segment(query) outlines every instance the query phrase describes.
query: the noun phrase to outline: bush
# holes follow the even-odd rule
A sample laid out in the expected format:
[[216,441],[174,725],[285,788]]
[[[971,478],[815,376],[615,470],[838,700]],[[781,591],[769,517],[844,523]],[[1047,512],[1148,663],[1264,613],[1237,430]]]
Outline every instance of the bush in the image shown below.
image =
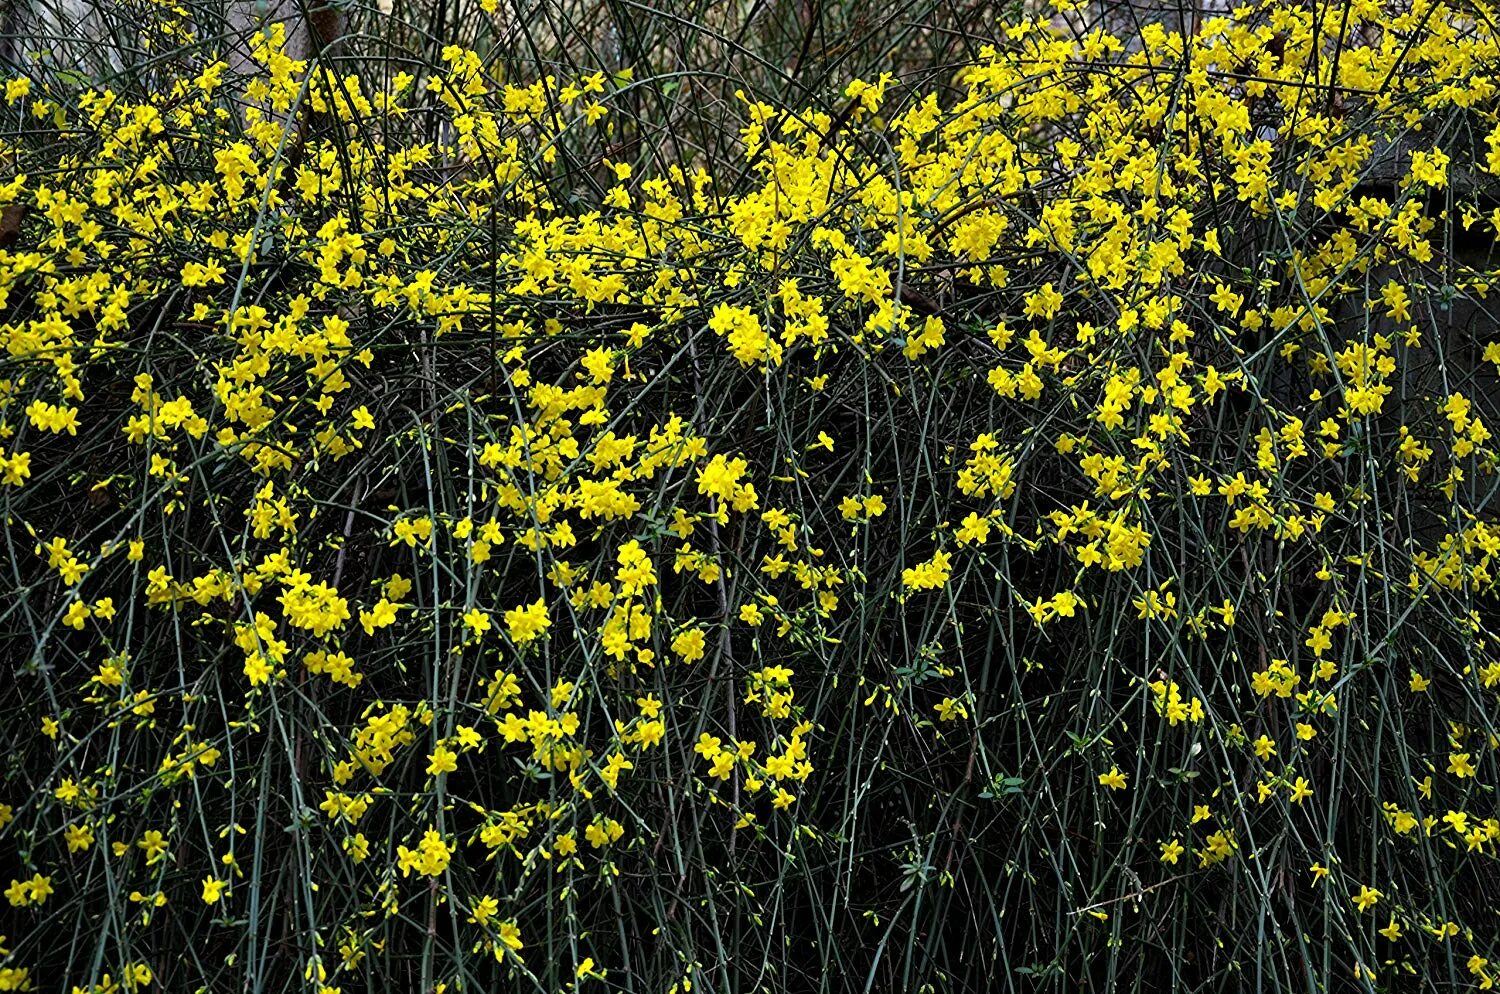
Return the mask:
[[358,30],[294,59],[283,23],[256,31],[243,58],[192,9],[142,4],[136,37],[92,42],[89,73],[37,53],[7,83],[0,191],[0,484],[6,552],[3,839],[12,912],[0,989],[262,991],[1331,989],[1491,987],[1498,845],[1496,422],[1500,341],[1491,317],[1500,42],[1485,6],[1271,3],[1114,33],[1069,7],[987,23],[993,40],[952,65],[890,62],[951,49],[936,9],[882,37],[849,32],[871,71],[839,83],[837,48],[806,29],[807,74],[693,71],[738,102],[737,137],[681,92],[668,15],[639,22],[641,71],[534,61],[518,82],[480,17],[432,46]]

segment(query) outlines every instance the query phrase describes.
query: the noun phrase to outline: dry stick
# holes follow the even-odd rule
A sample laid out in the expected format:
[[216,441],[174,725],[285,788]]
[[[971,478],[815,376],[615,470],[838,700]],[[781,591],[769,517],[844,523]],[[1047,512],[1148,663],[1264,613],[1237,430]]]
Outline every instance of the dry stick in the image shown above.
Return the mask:
[[[314,9],[302,6],[311,54],[316,61],[318,68],[322,70],[325,51],[342,35],[343,21],[340,12],[328,2]],[[300,163],[315,117],[319,116],[315,111],[313,115],[299,114],[297,136],[287,158],[290,163]],[[299,784],[306,782],[306,765],[303,730],[301,722],[294,722],[294,739],[293,752],[294,774]],[[340,545],[334,585],[342,568],[348,536],[352,527],[353,511],[352,507],[346,519],[345,542]],[[298,667],[297,687],[300,693],[315,694],[316,684],[307,687],[307,667]],[[268,177],[268,188],[272,178]]]
[[[716,598],[722,621],[719,640],[720,650],[710,677],[711,682],[717,676],[721,662],[729,665],[729,678],[726,682],[728,707],[728,732],[731,743],[737,748],[736,690],[733,678],[734,666],[730,628],[729,603],[723,569],[721,563],[715,587]],[[721,547],[717,514],[719,510],[718,499],[712,499],[709,526],[711,552],[717,564],[719,562]],[[692,366],[695,393],[702,397],[702,385],[695,336],[689,338],[689,349]],[[739,774],[737,768],[731,778],[732,802],[737,813],[739,809]],[[732,831],[728,842],[731,856],[735,853],[737,834]]]
[[1070,916],[1075,916],[1109,905],[1129,900],[1135,900],[1148,894],[1155,890],[1185,878],[1193,874],[1189,871],[1169,878],[1139,889],[1134,892],[1095,903],[1069,912]]
[[361,480],[355,484],[353,500],[347,512],[342,535],[343,539],[340,545],[336,561],[332,585],[337,588],[343,571],[348,543],[351,536],[355,512],[363,500],[363,484]]
[[[720,633],[720,658],[728,664],[729,674],[726,681],[728,709],[728,732],[731,743],[738,749],[736,721],[736,692],[733,678],[734,666],[732,651],[732,640],[729,627],[729,606],[722,566],[715,587],[718,604],[723,622]],[[717,517],[710,517],[709,526],[712,553],[717,561],[720,554],[719,530]],[[737,812],[739,807],[739,774],[737,769],[731,779],[732,801]],[[737,833],[731,832],[729,842],[731,857],[735,852]],[[716,514],[718,509],[716,500],[712,506]]]
[[[348,542],[352,534],[355,510],[362,501],[361,485],[357,483],[355,487],[354,498],[347,512],[338,553],[336,560],[332,584],[336,589],[339,585],[345,562]],[[294,765],[299,782],[305,780],[306,768],[304,757],[304,745],[300,726],[298,724],[294,742]],[[316,684],[308,686],[306,682],[307,669],[305,666],[298,669],[298,689],[311,698],[316,698]]]
[[429,909],[426,929],[427,941],[424,948],[424,954],[422,967],[421,994],[429,994],[434,989],[433,984],[431,958],[436,939],[437,927],[436,923],[438,882],[435,876],[429,879]]
[[[961,815],[960,811],[955,811],[950,830],[950,839],[947,853],[944,860],[944,873],[950,873],[955,854],[960,842]],[[972,783],[978,745],[978,735],[977,728],[971,731],[970,744],[963,782],[966,790]]]

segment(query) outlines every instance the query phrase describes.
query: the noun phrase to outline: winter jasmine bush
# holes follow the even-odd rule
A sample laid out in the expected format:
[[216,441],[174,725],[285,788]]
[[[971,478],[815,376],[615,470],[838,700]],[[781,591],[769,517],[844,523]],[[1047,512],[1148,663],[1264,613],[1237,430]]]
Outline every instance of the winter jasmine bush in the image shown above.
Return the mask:
[[954,63],[841,77],[703,78],[735,101],[732,158],[697,140],[707,130],[660,112],[686,74],[537,60],[521,76],[481,31],[419,53],[357,33],[302,58],[279,21],[248,31],[243,59],[185,8],[146,2],[99,78],[30,54],[5,81],[0,173],[0,486],[5,574],[0,829],[7,917],[0,990],[141,991],[1377,990],[1489,989],[1496,957],[1500,525],[1493,426],[1500,417],[1500,333],[1490,312],[1500,214],[1500,40],[1489,5],[1267,2],[1117,30],[1070,2],[968,26],[989,40]]

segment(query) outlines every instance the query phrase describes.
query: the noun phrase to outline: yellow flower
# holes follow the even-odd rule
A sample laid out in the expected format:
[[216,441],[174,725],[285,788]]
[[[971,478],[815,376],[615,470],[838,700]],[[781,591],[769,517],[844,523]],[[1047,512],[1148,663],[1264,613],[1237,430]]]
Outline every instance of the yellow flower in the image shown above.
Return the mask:
[[546,603],[539,597],[534,603],[505,611],[505,619],[509,633],[515,642],[525,644],[534,640],[550,626]]
[[95,840],[94,833],[91,827],[85,823],[80,825],[69,825],[65,830],[65,838],[69,852],[78,852],[85,851],[91,847]]
[[427,774],[434,776],[457,770],[457,754],[440,743],[429,756],[429,763],[426,769]]
[[418,875],[434,878],[442,874],[447,868],[456,845],[445,841],[442,835],[430,827],[415,848],[409,848],[403,845],[397,847],[397,864],[404,877],[415,871]]
[[1103,785],[1113,790],[1118,790],[1126,788],[1126,775],[1120,772],[1117,767],[1112,767],[1109,771],[1098,776],[1098,782]]
[[491,627],[491,622],[487,613],[478,608],[473,608],[463,614],[462,619],[466,627],[477,636],[489,631]]
[[1470,761],[1471,757],[1470,753],[1450,753],[1447,771],[1459,779],[1475,777],[1476,769]]
[[514,921],[501,922],[497,930],[498,935],[504,948],[514,953],[520,950],[523,946],[519,929]]
[[202,899],[205,904],[211,905],[217,903],[228,884],[211,876],[204,878],[202,886]]
[[968,718],[968,713],[962,701],[948,697],[933,706],[941,721],[952,721],[959,718]]
[[168,842],[159,830],[147,830],[135,845],[145,851],[148,864],[157,862],[165,853],[168,846]]
[[74,600],[69,606],[63,617],[63,623],[81,631],[85,626],[86,619],[90,617],[91,611],[88,605],[81,601]]
[[682,631],[675,636],[672,643],[672,651],[686,662],[693,662],[702,658],[705,654],[706,636],[702,629],[694,628]]
[[486,895],[474,903],[471,908],[472,914],[467,920],[471,923],[476,923],[482,926],[486,925],[491,918],[499,912],[499,903],[494,897]]

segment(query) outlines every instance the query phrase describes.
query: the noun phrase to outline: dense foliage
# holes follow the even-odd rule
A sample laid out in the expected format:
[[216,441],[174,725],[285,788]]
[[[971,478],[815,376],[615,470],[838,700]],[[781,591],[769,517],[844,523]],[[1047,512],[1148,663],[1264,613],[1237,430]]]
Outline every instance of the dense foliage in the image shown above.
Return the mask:
[[919,82],[884,73],[824,83],[821,105],[774,103],[741,89],[735,162],[717,157],[657,112],[685,76],[615,67],[500,77],[485,46],[293,59],[281,23],[259,31],[237,61],[182,8],[130,1],[140,24],[107,80],[41,61],[7,79],[0,170],[0,501],[3,505],[0,838],[7,913],[0,990],[177,991],[1344,990],[1489,988],[1500,973],[1497,781],[1500,333],[1491,314],[1500,165],[1500,36],[1488,5],[1260,2],[1214,17],[1111,34],[1067,5],[980,26],[993,43]]

